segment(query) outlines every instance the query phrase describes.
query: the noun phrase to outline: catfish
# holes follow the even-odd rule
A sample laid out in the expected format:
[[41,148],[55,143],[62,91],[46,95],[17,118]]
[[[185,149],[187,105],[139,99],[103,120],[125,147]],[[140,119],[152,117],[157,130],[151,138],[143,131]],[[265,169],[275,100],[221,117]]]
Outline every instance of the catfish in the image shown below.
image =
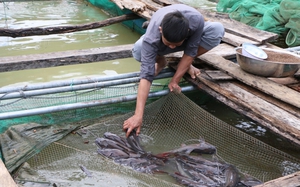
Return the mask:
[[161,153],[156,156],[166,157],[179,155],[177,154],[186,154],[188,155],[192,153],[203,154],[215,154],[216,152],[216,147],[204,141],[200,140],[199,144],[194,144],[184,145],[177,149],[176,149],[162,153]]

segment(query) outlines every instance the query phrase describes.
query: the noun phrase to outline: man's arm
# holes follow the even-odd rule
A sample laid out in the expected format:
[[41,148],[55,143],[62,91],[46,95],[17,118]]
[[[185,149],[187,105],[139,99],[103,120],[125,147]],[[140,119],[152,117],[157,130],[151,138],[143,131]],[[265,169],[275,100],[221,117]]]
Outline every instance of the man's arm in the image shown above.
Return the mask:
[[144,110],[145,106],[147,100],[151,85],[151,82],[146,79],[141,79],[139,84],[137,98],[135,113],[134,115],[125,121],[124,122],[123,126],[123,130],[126,131],[126,137],[128,137],[130,133],[133,129],[136,129],[137,135],[140,133],[142,123],[143,119]]
[[171,80],[168,86],[171,92],[174,91],[182,92],[181,91],[181,89],[179,85],[178,85],[180,81],[183,76],[187,71],[190,67],[192,63],[194,58],[185,54],[184,54],[181,59],[179,63],[175,74]]

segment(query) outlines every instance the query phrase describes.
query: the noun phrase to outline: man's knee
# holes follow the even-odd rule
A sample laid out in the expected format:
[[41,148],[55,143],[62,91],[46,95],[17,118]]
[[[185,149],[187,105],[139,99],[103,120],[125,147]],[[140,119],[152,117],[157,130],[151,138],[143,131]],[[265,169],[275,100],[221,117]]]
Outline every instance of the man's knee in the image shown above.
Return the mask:
[[221,40],[224,35],[225,31],[224,26],[219,22],[208,22],[207,25],[208,25],[206,29],[207,29],[206,32],[210,35],[211,35],[212,38],[216,38],[220,40]]
[[143,36],[141,37],[140,38],[137,42],[136,41],[132,49],[132,54],[135,59],[140,62],[141,62],[141,52],[142,48]]
[[224,35],[225,31],[224,27],[221,23],[217,22],[205,22],[204,30],[204,34],[201,42],[201,46],[207,50],[209,50],[215,47],[220,44],[221,41]]

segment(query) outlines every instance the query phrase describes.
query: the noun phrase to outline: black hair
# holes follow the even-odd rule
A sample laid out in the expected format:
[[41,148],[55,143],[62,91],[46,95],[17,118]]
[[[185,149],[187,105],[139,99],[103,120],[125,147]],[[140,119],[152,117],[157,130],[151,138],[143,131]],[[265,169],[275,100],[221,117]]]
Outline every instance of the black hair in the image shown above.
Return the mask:
[[189,21],[183,16],[181,12],[177,11],[166,14],[164,17],[161,24],[162,32],[163,35],[166,40],[170,42],[175,43],[180,42],[187,38],[189,31]]

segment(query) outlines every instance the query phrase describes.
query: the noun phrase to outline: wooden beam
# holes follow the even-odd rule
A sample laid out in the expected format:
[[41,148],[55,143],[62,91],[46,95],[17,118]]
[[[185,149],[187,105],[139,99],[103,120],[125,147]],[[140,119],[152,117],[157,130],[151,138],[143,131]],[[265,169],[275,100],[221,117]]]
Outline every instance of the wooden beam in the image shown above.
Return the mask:
[[267,182],[263,184],[257,185],[254,187],[299,187],[300,185],[300,171],[289,175],[272,180]]
[[104,27],[112,24],[119,23],[123,21],[131,20],[141,18],[137,15],[132,13],[133,14],[127,14],[120,16],[112,18],[107,19],[102,21],[86,24],[81,25],[69,26],[61,26],[55,27],[39,28],[39,27],[20,29],[10,29],[0,28],[0,36],[7,36],[15,38],[16,37],[36,36],[37,35],[46,35],[57,34],[74,32],[93,29]]
[[126,9],[130,10],[136,14],[144,18],[149,20],[151,18],[153,10],[150,10],[148,9],[149,5],[147,5],[147,3],[141,1],[135,0],[112,0],[121,10]]
[[6,168],[4,164],[0,158],[0,177],[1,181],[0,179],[1,183],[0,181],[0,187],[17,187],[16,183],[15,183],[10,174]]
[[132,53],[131,50],[133,46],[131,43],[127,45],[116,46],[110,47],[96,48],[80,50],[75,50],[59,52],[41,54],[37,54],[16,56],[4,57],[0,58],[0,72],[17,71],[17,70],[32,69],[53,67],[60,66],[79,64],[111,60],[132,57]]
[[251,43],[257,45],[259,45],[261,42],[251,40],[247,38],[239,36],[226,32],[225,33],[225,34],[222,40],[223,42],[228,43],[236,47],[238,47],[242,45],[244,43]]
[[253,27],[247,25],[241,22],[231,19],[228,14],[221,13],[215,12],[199,9],[197,9],[202,15],[210,21],[214,21],[222,23],[224,27],[226,32],[238,36],[263,44],[276,40],[279,36],[277,34],[257,29]]
[[236,54],[235,47],[226,43],[222,43],[220,44],[214,48],[207,52],[207,54],[211,55],[212,54],[221,56],[226,59],[231,59],[236,58]]
[[236,86],[237,85],[248,92],[254,94],[252,95],[257,95],[264,100],[275,105],[284,110],[287,111],[293,115],[299,118],[300,118],[300,108],[294,106],[287,103],[283,102],[280,100],[273,97],[269,97],[271,96],[265,93],[264,93],[257,89],[253,89],[252,87],[245,84],[241,82],[235,82]]

